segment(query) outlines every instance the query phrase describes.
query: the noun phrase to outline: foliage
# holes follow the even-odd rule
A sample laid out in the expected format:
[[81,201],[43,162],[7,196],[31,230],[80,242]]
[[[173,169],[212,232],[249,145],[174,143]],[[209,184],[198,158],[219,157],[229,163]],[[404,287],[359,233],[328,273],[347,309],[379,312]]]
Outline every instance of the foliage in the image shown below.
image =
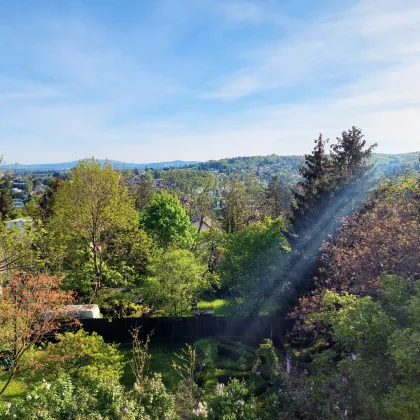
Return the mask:
[[0,403],[0,418],[18,418],[24,420],[29,420],[40,418],[51,420],[80,419],[100,419],[104,418],[115,419],[137,419],[147,420],[143,407],[137,404],[132,395],[126,392],[116,379],[105,381],[99,380],[83,382],[74,382],[66,373],[62,373],[52,382],[43,381],[24,399],[18,400],[12,403]]
[[181,379],[178,385],[178,389],[179,397],[177,401],[179,405],[178,410],[182,412],[185,410],[190,413],[197,402],[199,395],[199,391],[196,382],[197,350],[192,346],[187,343],[180,353],[175,353],[176,360],[172,362],[172,367]]
[[153,198],[155,193],[154,188],[151,182],[143,178],[132,187],[130,191],[133,197],[134,197],[134,201],[135,207],[137,211],[141,211],[149,205]]
[[337,138],[337,143],[331,146],[333,163],[341,178],[351,179],[352,177],[357,176],[363,171],[370,160],[373,151],[377,145],[376,143],[365,149],[366,145],[366,141],[361,129],[354,126],[347,131],[343,131],[341,137]]
[[268,219],[264,221],[251,224],[238,233],[232,235],[226,247],[223,260],[220,265],[220,270],[222,286],[246,299],[250,311],[257,311],[262,302],[276,295],[275,282],[279,273],[279,268],[282,256],[288,249],[288,243],[283,233],[286,229],[286,225],[283,219],[278,219],[274,221]]
[[271,218],[276,219],[280,217],[284,217],[289,213],[288,204],[290,200],[289,193],[287,189],[280,180],[280,179],[277,175],[272,177],[269,183],[265,192],[265,204],[267,208],[268,213]]
[[13,206],[12,197],[10,194],[8,189],[4,188],[0,188],[0,210],[1,220],[6,220],[13,210]]
[[106,161],[104,165],[93,159],[84,160],[71,170],[71,179],[63,183],[58,190],[54,205],[55,215],[51,226],[56,232],[64,234],[72,238],[76,237],[85,239],[90,251],[89,258],[93,264],[94,271],[92,281],[94,293],[98,293],[102,285],[103,271],[104,267],[103,254],[109,242],[109,234],[118,230],[126,230],[137,223],[137,214],[127,188],[122,185],[119,174],[113,170],[111,164]]
[[264,375],[272,382],[279,374],[279,362],[277,354],[273,344],[270,339],[265,339],[259,346],[256,352],[257,360],[254,365],[253,370],[255,371],[261,368],[261,372],[264,377]]
[[41,233],[28,224],[20,228],[8,228],[2,223],[0,225],[0,274],[7,274],[21,270],[34,273],[38,273],[44,262],[40,260],[40,254],[37,245],[42,238]]
[[39,201],[39,209],[38,213],[41,220],[44,224],[48,223],[54,215],[54,210],[55,202],[58,190],[63,181],[61,178],[52,178],[46,190],[42,196]]
[[303,180],[298,182],[297,188],[294,192],[294,196],[296,203],[296,209],[297,215],[304,215],[312,210],[315,201],[332,188],[335,182],[331,160],[325,150],[326,145],[329,140],[325,140],[320,133],[318,139],[314,140],[315,146],[312,154],[305,155],[305,163],[300,168],[300,174]]
[[170,245],[186,248],[192,246],[193,236],[193,227],[184,209],[178,199],[174,196],[164,191],[154,195],[153,201],[144,209],[141,219],[141,224],[144,229],[161,247],[166,248]]
[[136,399],[140,405],[144,408],[145,414],[151,419],[159,420],[163,418],[169,419],[173,418],[175,414],[174,409],[174,397],[168,393],[164,385],[160,374],[154,374],[152,378],[148,374],[148,369],[151,356],[148,351],[150,336],[147,336],[146,341],[142,342],[139,338],[139,329],[132,330],[133,344],[133,358],[130,364],[135,377],[134,391]]
[[9,378],[0,391],[1,396],[5,391],[18,370],[22,356],[36,343],[40,342],[48,334],[55,332],[60,323],[59,319],[65,317],[64,306],[73,300],[70,294],[61,290],[61,280],[55,277],[50,277],[42,275],[36,276],[24,273],[16,273],[2,287],[0,298],[0,345],[3,351],[11,351],[12,365],[9,371]]
[[194,347],[196,352],[197,358],[197,366],[199,370],[208,369],[214,369],[218,352],[217,341],[212,338],[208,339],[202,339],[198,340],[194,343]]
[[416,180],[410,177],[403,177],[396,180],[389,181],[379,187],[372,196],[370,203],[360,211],[345,219],[342,227],[334,237],[323,246],[323,252],[317,271],[313,290],[309,295],[301,298],[299,306],[293,315],[297,320],[296,329],[304,328],[304,319],[308,314],[316,312],[320,309],[325,290],[331,289],[341,293],[347,292],[357,295],[377,296],[380,284],[378,280],[381,272],[397,275],[414,280],[420,277],[420,255],[418,251],[420,244],[419,206],[420,190]]
[[208,419],[240,420],[257,419],[259,418],[257,405],[255,400],[246,383],[233,378],[225,387],[223,384],[217,384],[215,394],[208,404]]
[[217,274],[217,267],[223,257],[224,246],[227,244],[228,236],[223,230],[213,228],[207,231],[201,231],[197,238],[193,251],[199,260],[208,267],[208,272],[211,274]]
[[228,233],[236,233],[249,223],[252,219],[252,215],[250,207],[250,196],[247,191],[245,184],[237,180],[232,180],[223,192],[223,201],[222,212],[223,222],[222,222],[224,230]]
[[124,357],[119,351],[117,345],[104,343],[103,337],[95,333],[89,334],[82,330],[75,333],[71,332],[56,335],[57,343],[50,342],[43,350],[39,351],[32,362],[33,369],[41,373],[43,377],[55,378],[59,372],[67,373],[72,379],[85,381],[88,380],[100,379],[105,381],[121,376],[124,368]]
[[197,261],[194,255],[190,251],[184,250],[169,250],[169,251],[158,254],[152,262],[150,268],[152,275],[148,278],[143,287],[144,300],[162,313],[169,316],[181,316],[190,315],[193,301],[200,293],[208,287],[207,281],[204,275],[206,268]]

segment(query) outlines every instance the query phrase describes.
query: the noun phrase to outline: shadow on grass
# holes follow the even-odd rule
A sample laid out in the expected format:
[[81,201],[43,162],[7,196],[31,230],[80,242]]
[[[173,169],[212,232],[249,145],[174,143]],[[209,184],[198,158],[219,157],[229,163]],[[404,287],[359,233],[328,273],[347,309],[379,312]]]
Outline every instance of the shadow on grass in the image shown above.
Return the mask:
[[[180,353],[185,346],[185,342],[175,342],[170,343],[160,342],[151,342],[149,348],[151,356],[149,368],[149,374],[157,373],[161,373],[163,382],[169,391],[176,391],[177,385],[180,379],[179,375],[175,371],[172,367],[172,363],[176,358],[175,353]],[[125,368],[124,373],[121,379],[121,383],[129,389],[134,385],[134,376],[131,370],[130,363],[128,363]],[[120,351],[124,354],[128,362],[132,360],[132,348],[130,344],[122,344],[120,347]]]

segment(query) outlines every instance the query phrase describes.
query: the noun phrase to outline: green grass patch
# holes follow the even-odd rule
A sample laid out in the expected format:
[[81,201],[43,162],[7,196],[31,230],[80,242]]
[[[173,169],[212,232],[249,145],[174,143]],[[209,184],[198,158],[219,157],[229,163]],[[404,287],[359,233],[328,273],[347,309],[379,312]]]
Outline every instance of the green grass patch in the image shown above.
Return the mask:
[[233,315],[236,307],[236,301],[232,298],[230,299],[217,299],[210,301],[200,301],[197,306],[199,310],[214,310],[216,316],[228,316]]
[[[175,354],[175,353],[180,354],[185,347],[185,343],[162,343],[152,342],[149,347],[149,351],[151,355],[149,370],[149,374],[157,373],[161,373],[163,382],[169,391],[176,391],[177,385],[180,379],[180,377],[172,367],[172,363],[177,360]],[[128,388],[132,387],[134,383],[134,376],[131,370],[130,364],[128,363],[125,368],[121,383]],[[132,349],[130,344],[119,347],[121,351],[126,357],[128,362],[130,362],[132,357]]]
[[[21,397],[25,395],[30,385],[31,381],[31,377],[25,378],[17,374],[16,376],[11,382],[5,392],[2,396],[5,400],[12,400],[16,398]],[[3,387],[7,380],[7,376],[3,373],[0,377],[0,389]]]

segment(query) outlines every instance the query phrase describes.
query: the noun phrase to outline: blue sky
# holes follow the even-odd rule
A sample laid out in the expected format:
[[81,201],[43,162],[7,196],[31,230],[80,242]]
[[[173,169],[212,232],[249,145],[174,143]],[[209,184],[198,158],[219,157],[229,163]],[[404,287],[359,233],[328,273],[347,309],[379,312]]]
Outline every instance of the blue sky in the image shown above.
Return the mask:
[[420,150],[420,2],[416,0],[154,0],[55,0],[0,1],[0,150],[7,163],[35,163],[67,161],[91,156],[137,162],[176,160],[203,160],[233,156],[272,154],[302,154],[312,149],[312,140],[320,132],[331,138],[353,125],[362,127],[370,142],[379,142],[378,151],[394,153]]

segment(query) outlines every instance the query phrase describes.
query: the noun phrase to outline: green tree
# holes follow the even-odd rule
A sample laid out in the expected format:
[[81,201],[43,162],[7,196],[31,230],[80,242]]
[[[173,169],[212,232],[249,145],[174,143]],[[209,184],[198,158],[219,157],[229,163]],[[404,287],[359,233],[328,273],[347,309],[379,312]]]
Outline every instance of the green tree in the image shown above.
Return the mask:
[[141,218],[141,225],[144,229],[157,243],[161,247],[166,248],[170,245],[187,248],[191,247],[193,240],[193,226],[187,214],[177,197],[174,196],[165,191],[162,191],[154,196],[154,200],[145,208]]
[[244,298],[247,310],[255,313],[265,303],[271,299],[278,299],[282,289],[275,283],[279,275],[279,270],[283,256],[289,249],[284,233],[287,227],[282,218],[274,220],[268,219],[262,222],[252,223],[239,232],[233,235],[226,246],[223,260],[220,265],[220,270],[222,287]]
[[310,210],[316,200],[323,194],[331,189],[334,184],[334,175],[332,171],[332,164],[329,156],[324,149],[329,140],[324,138],[320,133],[318,139],[314,140],[315,146],[311,154],[305,155],[305,163],[298,169],[303,180],[298,182],[297,189],[294,193],[294,196],[296,205],[295,210],[297,214],[301,216]]
[[13,210],[13,206],[12,197],[10,194],[9,190],[5,188],[1,188],[0,191],[0,211],[1,219],[3,220],[7,219],[10,214]]
[[248,196],[246,192],[246,188],[244,184],[238,180],[234,180],[227,186],[223,192],[223,202],[222,206],[223,226],[224,230],[228,233],[236,233],[246,225],[249,219]]
[[135,207],[139,211],[141,211],[150,204],[153,199],[155,192],[153,185],[150,181],[143,177],[140,181],[131,188],[131,192],[134,198]]
[[152,274],[147,280],[143,290],[145,301],[156,308],[156,310],[168,316],[179,316],[190,315],[193,301],[201,291],[207,287],[207,283],[206,279],[203,275],[206,271],[206,267],[198,263],[194,255],[189,250],[171,250],[156,256],[150,267]]
[[285,216],[288,211],[287,202],[288,195],[287,190],[284,186],[280,181],[279,177],[277,175],[272,177],[265,192],[265,196],[266,204],[268,208],[268,214],[274,219]]
[[48,222],[52,217],[54,213],[54,209],[55,199],[59,188],[62,183],[63,182],[61,178],[57,179],[53,177],[50,181],[49,185],[46,189],[39,201],[39,216],[41,220],[44,224]]
[[99,291],[102,285],[104,263],[103,256],[112,234],[117,229],[123,230],[128,229],[137,223],[138,217],[127,188],[122,184],[119,174],[113,170],[112,166],[108,161],[104,165],[93,159],[84,160],[71,170],[71,178],[63,183],[59,189],[55,200],[54,209],[55,214],[51,226],[56,232],[61,233],[71,238],[82,238],[89,248],[89,254],[93,267],[93,276],[92,280],[95,296]]
[[347,131],[343,131],[341,137],[338,137],[336,144],[331,145],[332,153],[332,158],[335,168],[339,173],[341,178],[360,176],[361,173],[366,170],[373,151],[377,145],[376,143],[366,148],[366,141],[361,129],[354,126]]
[[43,378],[48,379],[48,378],[54,379],[60,372],[66,373],[73,379],[80,380],[93,379],[107,380],[120,377],[123,372],[125,364],[125,359],[123,354],[119,352],[117,345],[105,343],[102,337],[96,333],[88,334],[84,330],[80,330],[75,333],[69,332],[62,334],[58,334],[56,337],[57,342],[51,342],[43,349],[35,354],[31,363],[36,371],[41,374]]

